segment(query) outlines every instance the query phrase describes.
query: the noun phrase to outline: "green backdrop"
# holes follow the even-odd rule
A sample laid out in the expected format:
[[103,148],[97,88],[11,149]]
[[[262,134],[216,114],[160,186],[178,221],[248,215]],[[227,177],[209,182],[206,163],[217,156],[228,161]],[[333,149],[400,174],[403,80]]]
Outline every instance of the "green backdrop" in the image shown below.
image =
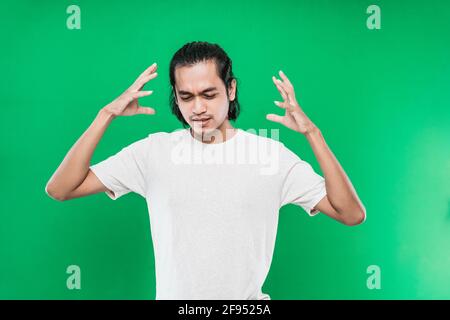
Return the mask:
[[[155,61],[159,63],[159,77],[146,86],[156,92],[141,100],[158,111],[155,116],[120,117],[112,123],[95,152],[92,163],[99,162],[129,144],[153,132],[174,130],[182,126],[169,111],[168,100],[169,89],[168,66],[172,54],[187,41],[200,40],[218,43],[232,56],[243,113],[234,125],[241,128],[280,128],[280,140],[322,173],[307,141],[303,136],[266,120],[265,114],[281,112],[272,102],[280,97],[270,78],[281,68],[292,81],[303,109],[322,131],[327,142],[352,181],[367,210],[367,222],[354,228],[342,225],[322,214],[311,219],[300,207],[289,205],[281,209],[275,252],[270,272],[263,288],[274,299],[413,299],[450,298],[450,62],[450,3],[442,1],[349,1],[230,1],[13,1],[0,3],[1,130],[0,293],[1,299],[155,299],[154,259],[146,201],[134,193],[112,202],[104,193],[64,202],[53,201],[44,191],[45,185],[69,149],[90,124],[100,108],[111,101],[132,83],[138,74]],[[381,8],[381,30],[368,30],[366,9],[373,3]],[[73,3],[81,8],[81,29],[68,30],[66,9]],[[70,264],[81,268],[81,290],[69,290],[66,285]],[[372,265],[380,266],[381,289],[369,289],[367,268]]]

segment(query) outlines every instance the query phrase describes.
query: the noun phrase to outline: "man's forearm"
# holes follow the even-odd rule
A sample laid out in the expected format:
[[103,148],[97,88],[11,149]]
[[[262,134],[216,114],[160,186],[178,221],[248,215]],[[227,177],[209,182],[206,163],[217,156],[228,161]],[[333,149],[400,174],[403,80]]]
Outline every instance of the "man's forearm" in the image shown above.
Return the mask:
[[57,197],[62,197],[74,190],[83,182],[88,173],[91,159],[97,145],[109,125],[113,119],[115,117],[103,109],[101,109],[92,123],[71,148],[60,165],[50,179],[46,187],[47,192]]
[[350,180],[334,155],[328,146],[319,128],[313,126],[305,135],[312,148],[318,162],[324,175],[328,199],[336,211],[343,215],[353,215],[358,216],[361,212],[365,213],[365,209],[356,192]]

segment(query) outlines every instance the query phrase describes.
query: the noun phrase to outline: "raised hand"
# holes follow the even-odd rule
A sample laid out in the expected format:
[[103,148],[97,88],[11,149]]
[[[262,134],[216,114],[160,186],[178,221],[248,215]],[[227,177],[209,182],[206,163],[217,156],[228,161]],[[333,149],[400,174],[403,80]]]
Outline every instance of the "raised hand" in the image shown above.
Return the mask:
[[278,101],[274,101],[275,105],[285,110],[284,116],[273,114],[267,114],[265,119],[282,124],[292,130],[305,134],[311,131],[315,126],[303,111],[296,99],[293,86],[283,71],[279,71],[279,74],[282,80],[278,79],[273,75],[272,80],[283,98],[282,102]]
[[118,97],[113,101],[103,108],[106,111],[114,116],[129,116],[139,114],[146,114],[151,115],[157,113],[153,108],[140,106],[138,103],[138,98],[151,95],[153,92],[152,90],[148,91],[143,91],[142,89],[147,82],[157,77],[156,69],[157,71],[157,65],[158,64],[154,63],[144,71],[127,90]]

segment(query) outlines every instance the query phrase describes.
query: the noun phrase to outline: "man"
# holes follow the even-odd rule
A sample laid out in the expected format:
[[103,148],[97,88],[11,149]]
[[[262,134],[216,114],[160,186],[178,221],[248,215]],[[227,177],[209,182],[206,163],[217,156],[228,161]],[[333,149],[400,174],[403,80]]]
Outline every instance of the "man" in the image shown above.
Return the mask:
[[[157,64],[153,64],[118,98],[101,109],[94,121],[72,148],[46,186],[46,192],[53,198],[61,201],[104,192],[113,200],[131,191],[138,193],[147,200],[154,247],[156,275],[156,299],[271,299],[261,289],[269,270],[275,242],[279,209],[289,203],[298,204],[311,216],[321,212],[340,222],[350,226],[362,223],[365,219],[365,210],[350,181],[327,145],[319,129],[305,114],[296,100],[293,86],[284,73],[280,72],[281,80],[273,77],[273,81],[284,101],[274,103],[285,111],[284,116],[269,114],[267,119],[281,124],[305,136],[309,142],[324,174],[325,179],[313,171],[312,167],[278,141],[234,128],[230,122],[238,117],[240,109],[237,94],[237,84],[232,71],[232,61],[219,45],[203,42],[187,43],[175,53],[170,65],[171,97],[172,111],[187,129],[170,133],[159,132],[135,142],[98,164],[90,166],[91,157],[105,130],[115,117],[139,114],[155,114],[155,109],[138,106],[138,98],[149,95],[153,92],[141,90],[145,84],[156,77]],[[265,169],[266,159],[277,159],[273,166]]]

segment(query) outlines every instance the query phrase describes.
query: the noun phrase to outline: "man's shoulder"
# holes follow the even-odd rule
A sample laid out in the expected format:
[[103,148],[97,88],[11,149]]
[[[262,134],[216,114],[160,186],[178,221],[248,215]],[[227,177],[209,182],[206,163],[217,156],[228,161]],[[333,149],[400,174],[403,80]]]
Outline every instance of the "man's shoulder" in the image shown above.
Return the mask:
[[240,129],[243,134],[241,135],[251,142],[266,143],[278,146],[282,145],[283,143],[278,139],[279,137],[278,131],[273,131],[265,129]]
[[176,129],[175,131],[169,132],[162,131],[150,133],[145,139],[149,141],[150,142],[155,142],[155,143],[159,142],[163,143],[183,136],[185,134],[186,130],[187,129]]
[[286,144],[279,140],[279,131],[275,129],[274,130],[262,129],[248,129],[250,130],[245,130],[243,136],[247,137],[250,144],[256,146],[256,148],[261,148],[266,150],[272,155],[278,155],[282,161],[289,162],[298,162],[303,159],[295,152],[286,145]]
[[150,147],[155,147],[167,145],[167,142],[172,141],[177,137],[183,136],[183,130],[176,130],[172,132],[164,132],[164,131],[149,133],[145,136],[135,141],[124,147],[124,149],[147,149]]

